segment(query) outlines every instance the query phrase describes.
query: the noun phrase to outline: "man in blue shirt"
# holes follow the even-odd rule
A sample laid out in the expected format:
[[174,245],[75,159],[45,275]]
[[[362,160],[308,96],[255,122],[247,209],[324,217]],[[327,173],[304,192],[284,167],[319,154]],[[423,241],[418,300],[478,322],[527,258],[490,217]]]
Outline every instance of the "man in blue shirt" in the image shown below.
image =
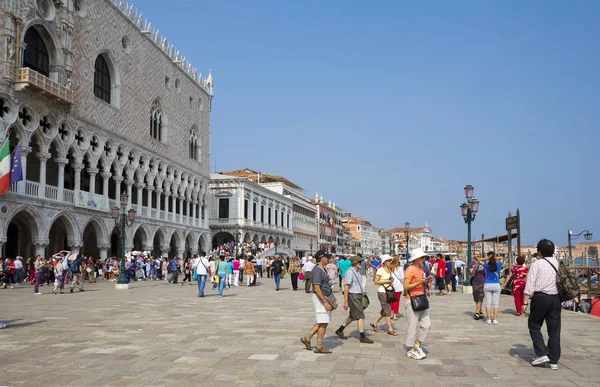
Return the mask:
[[352,265],[351,260],[347,260],[342,256],[341,255],[340,259],[337,264],[338,268],[339,283],[340,289],[343,289],[342,285],[342,281],[345,277],[347,271]]
[[261,279],[263,276],[263,262],[264,262],[262,257],[261,257],[256,260],[257,272],[257,274],[260,275]]

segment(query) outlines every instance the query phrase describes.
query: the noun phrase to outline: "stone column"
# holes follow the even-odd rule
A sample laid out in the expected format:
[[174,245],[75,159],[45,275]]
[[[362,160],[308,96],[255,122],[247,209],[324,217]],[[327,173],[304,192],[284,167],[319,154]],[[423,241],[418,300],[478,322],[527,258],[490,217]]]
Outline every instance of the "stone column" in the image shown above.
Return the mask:
[[156,203],[157,210],[156,215],[156,219],[160,219],[161,203],[162,198],[162,194],[163,190],[160,188],[158,188],[156,192],[157,192]]
[[166,258],[167,257],[170,250],[170,247],[166,246],[161,246],[160,248],[161,252],[161,256]]
[[0,237],[0,258],[3,258],[3,246],[5,242],[6,244],[6,237]]
[[191,215],[191,202],[189,198],[188,197],[185,201],[185,203],[187,207],[186,212],[188,219],[187,225],[188,224],[193,224],[193,219]]
[[28,146],[22,146],[21,149],[21,159],[22,175],[23,179],[21,181],[17,182],[17,192],[21,193],[25,193],[25,189],[27,177],[26,175],[27,167],[27,158],[28,154],[32,151],[32,148]]
[[99,251],[99,258],[103,261],[107,259],[108,255],[108,250],[110,247],[110,245],[106,244],[100,244],[98,245]]
[[177,257],[182,258],[184,257],[184,252],[185,252],[184,248],[180,247],[178,247],[177,250]]
[[127,188],[126,187],[127,191],[128,200],[126,210],[128,210],[132,208],[132,187],[134,183],[134,181],[130,179],[125,180],[125,181]]
[[120,206],[121,184],[121,183],[124,179],[123,176],[113,176],[113,180],[115,181],[115,198],[113,198],[117,201],[117,206],[121,207]]
[[197,200],[194,200],[191,207],[192,208],[191,212],[192,211],[191,217],[192,221],[192,225],[197,226],[196,212]]
[[174,222],[176,218],[177,211],[176,210],[176,203],[177,197],[175,192],[171,195],[172,201],[172,210],[173,215],[172,220]]
[[51,157],[50,153],[46,152],[39,152],[35,155],[40,159],[39,182],[39,186],[38,197],[45,198],[46,176],[46,168],[47,160]]
[[165,220],[166,220],[168,212],[168,208],[169,192],[167,191],[165,192],[164,201],[164,208]]
[[75,191],[77,191],[81,189],[81,171],[84,167],[85,166],[81,163],[75,163],[73,166],[73,167],[75,174]]
[[75,241],[70,241],[69,245],[71,249],[71,250],[72,255],[74,253],[79,254],[80,252],[81,247],[83,247],[83,241],[79,240]]
[[107,203],[110,198],[109,195],[109,180],[112,175],[110,172],[103,172],[102,171],[101,176],[103,179],[103,191],[102,189],[103,195],[107,201]]
[[89,193],[94,194],[95,194],[95,178],[97,174],[100,171],[96,168],[88,168],[87,171],[89,173],[90,177]]
[[47,239],[38,239],[33,241],[33,243],[35,246],[35,256],[39,255],[43,258],[46,258],[46,248],[49,244],[49,240]]
[[58,201],[63,201],[64,197],[64,174],[65,166],[68,162],[68,158],[55,158],[54,160],[58,165]]
[[184,199],[181,195],[179,198],[179,215],[178,219],[179,223],[183,223],[183,213]]
[[152,202],[152,192],[154,191],[154,187],[150,185],[147,188],[147,203],[148,213],[148,217],[151,217],[151,210],[153,209]]
[[142,215],[143,207],[143,190],[146,184],[142,183],[136,183],[137,193],[137,214],[141,216]]

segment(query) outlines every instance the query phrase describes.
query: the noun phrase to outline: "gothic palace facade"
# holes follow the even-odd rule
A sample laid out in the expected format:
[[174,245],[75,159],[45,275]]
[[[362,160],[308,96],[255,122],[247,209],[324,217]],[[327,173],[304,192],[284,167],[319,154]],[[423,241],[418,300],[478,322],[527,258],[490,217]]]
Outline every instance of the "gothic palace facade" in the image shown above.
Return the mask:
[[109,210],[119,203],[121,192],[128,193],[128,207],[136,210],[137,220],[126,232],[126,249],[151,250],[154,255],[186,256],[210,248],[211,237],[208,222],[209,146],[212,76],[204,77],[137,11],[118,0],[4,0],[0,6],[0,28],[2,39],[0,46],[0,142],[10,138],[12,151],[20,143],[24,180],[13,185],[10,191],[0,197],[0,252],[5,256],[48,255],[63,249],[103,258],[110,254],[120,254],[120,235]]

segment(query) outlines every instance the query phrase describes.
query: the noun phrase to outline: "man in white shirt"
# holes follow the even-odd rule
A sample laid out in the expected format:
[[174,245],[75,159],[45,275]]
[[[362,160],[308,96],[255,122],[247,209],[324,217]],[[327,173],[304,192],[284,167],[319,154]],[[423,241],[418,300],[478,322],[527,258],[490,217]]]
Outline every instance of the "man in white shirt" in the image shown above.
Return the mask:
[[16,260],[15,258],[14,265],[14,272],[13,283],[19,285],[21,284],[21,280],[20,275],[23,268],[22,257],[18,256]]
[[304,274],[305,288],[305,292],[307,293],[311,293],[312,291],[312,271],[315,266],[313,262],[313,258],[309,256],[306,262],[302,268],[303,276]]
[[[535,366],[549,364],[549,369],[556,370],[561,351],[560,341],[561,319],[561,303],[556,282],[559,263],[554,256],[555,246],[550,240],[543,239],[537,244],[538,260],[531,264],[524,293],[522,312],[525,313],[531,298],[531,305],[528,326],[536,357],[531,363]],[[548,333],[548,344],[545,343],[540,330],[545,320]]]
[[195,269],[197,274],[198,280],[198,297],[204,297],[204,290],[206,282],[207,277],[211,275],[212,272],[210,268],[211,264],[206,257],[206,252],[201,252],[199,257],[195,260]]

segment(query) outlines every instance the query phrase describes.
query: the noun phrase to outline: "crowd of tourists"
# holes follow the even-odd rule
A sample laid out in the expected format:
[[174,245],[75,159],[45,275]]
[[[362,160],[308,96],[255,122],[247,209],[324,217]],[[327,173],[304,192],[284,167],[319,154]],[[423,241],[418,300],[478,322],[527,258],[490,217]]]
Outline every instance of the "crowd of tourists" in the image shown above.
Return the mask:
[[[378,311],[369,325],[374,332],[384,331],[389,336],[399,336],[392,322],[400,317],[400,301],[405,298],[404,313],[407,323],[404,342],[408,358],[419,360],[428,357],[423,345],[431,328],[429,313],[429,297],[433,295],[451,295],[467,269],[469,273],[475,305],[474,320],[484,319],[489,325],[497,325],[500,297],[503,289],[511,288],[517,316],[525,315],[531,302],[528,324],[536,355],[532,365],[546,365],[556,370],[560,354],[560,316],[562,305],[557,286],[558,261],[554,257],[554,246],[550,240],[541,240],[538,245],[538,252],[528,268],[523,257],[519,257],[510,271],[503,270],[503,260],[490,251],[484,259],[476,254],[470,265],[441,254],[431,257],[419,248],[411,251],[407,262],[401,262],[397,255],[363,258],[360,254],[350,257],[334,257],[321,249],[315,255],[301,258],[255,255],[268,246],[253,244],[246,246],[222,245],[215,256],[209,256],[204,252],[193,258],[157,258],[141,253],[129,255],[125,265],[125,274],[130,281],[165,281],[171,284],[190,285],[196,280],[198,288],[198,297],[204,297],[207,283],[223,298],[226,289],[242,286],[255,286],[260,278],[272,278],[276,292],[282,290],[281,283],[283,277],[289,274],[292,291],[302,289],[311,296],[317,322],[301,340],[306,349],[313,350],[312,337],[317,336],[315,353],[328,354],[332,351],[324,346],[324,338],[327,327],[338,304],[335,294],[336,286],[341,298],[340,303],[349,314],[335,333],[341,340],[348,340],[345,330],[356,320],[360,343],[371,344],[375,342],[365,333],[366,310],[371,302],[365,290],[369,277],[376,287]],[[67,286],[71,293],[76,287],[80,292],[85,291],[83,282],[116,281],[120,268],[120,262],[115,256],[102,260],[61,251],[46,260],[38,256],[34,259],[0,259],[0,271],[3,290],[26,282],[33,285],[34,294],[41,295],[40,286],[53,284],[52,293],[61,295]],[[545,320],[549,336],[548,343],[544,344],[541,329]],[[236,247],[241,247],[243,254],[235,255]],[[485,300],[485,316],[482,308]]]

